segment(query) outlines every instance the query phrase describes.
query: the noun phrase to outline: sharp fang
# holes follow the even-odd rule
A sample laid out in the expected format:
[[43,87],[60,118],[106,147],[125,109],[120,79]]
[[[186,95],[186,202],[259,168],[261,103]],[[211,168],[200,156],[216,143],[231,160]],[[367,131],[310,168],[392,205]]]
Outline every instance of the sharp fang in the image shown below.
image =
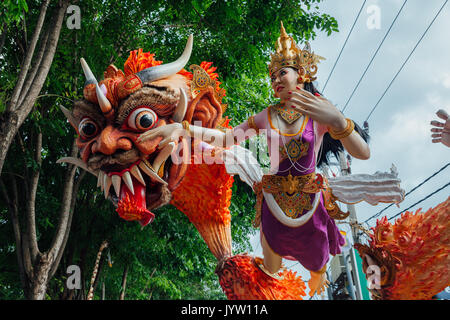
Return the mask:
[[103,185],[104,173],[101,171],[99,171],[98,178],[97,187],[100,187],[103,192]]
[[185,116],[187,108],[187,99],[185,91],[181,88],[180,89],[180,96],[179,101],[173,116],[172,119],[176,122],[181,123]]
[[134,195],[134,190],[131,176],[129,172],[127,170],[122,176],[122,178],[126,185],[133,195]]
[[153,167],[156,173],[157,172],[158,173],[161,166],[173,152],[176,146],[177,145],[173,142],[170,142],[169,144],[162,149],[155,159],[153,163]]
[[121,181],[121,177],[117,175],[113,175],[112,178],[112,183],[115,191],[118,198],[120,198],[120,191]]
[[106,174],[104,174],[103,184],[105,197],[107,200],[109,193],[109,192],[111,185],[112,182],[111,177],[110,177]]
[[163,184],[167,185],[167,182],[162,179],[162,178],[158,176],[156,172],[155,172],[150,168],[142,161],[139,164],[139,168],[145,173],[153,180],[155,180]]
[[139,166],[133,166],[130,170],[131,174],[144,186],[146,186],[143,176],[142,176],[140,171],[138,167]]

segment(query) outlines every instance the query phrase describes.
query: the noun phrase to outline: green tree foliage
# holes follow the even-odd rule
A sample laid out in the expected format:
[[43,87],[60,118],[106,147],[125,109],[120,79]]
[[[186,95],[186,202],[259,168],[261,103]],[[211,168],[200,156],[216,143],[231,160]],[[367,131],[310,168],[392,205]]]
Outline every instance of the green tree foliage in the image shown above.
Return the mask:
[[[199,64],[203,61],[213,61],[227,95],[224,100],[228,107],[225,115],[232,119],[231,124],[235,126],[274,101],[267,75],[267,64],[279,34],[280,20],[297,41],[314,38],[317,32],[337,32],[337,21],[329,15],[320,12],[320,0],[291,1],[257,0],[204,1],[196,0],[142,1],[134,0],[116,1],[108,0],[102,1],[86,0],[73,3],[81,8],[81,30],[63,28],[50,72],[33,111],[21,128],[15,143],[10,148],[2,175],[3,187],[10,193],[16,193],[21,202],[26,200],[21,181],[39,165],[33,159],[33,137],[39,132],[43,132],[42,161],[36,204],[37,229],[39,245],[44,248],[50,245],[58,220],[57,213],[61,197],[64,166],[56,163],[57,159],[69,154],[75,134],[59,110],[59,106],[71,107],[72,101],[81,98],[84,81],[79,59],[84,57],[99,80],[110,62],[121,69],[131,50],[139,48],[156,54],[156,59],[171,62],[183,51],[188,34],[194,33],[194,49],[189,64]],[[155,221],[143,229],[138,224],[120,220],[111,203],[106,201],[96,185],[96,179],[88,173],[83,180],[77,193],[70,235],[59,268],[50,282],[47,292],[48,299],[81,299],[86,297],[93,267],[100,244],[106,239],[110,244],[103,254],[98,278],[96,284],[95,299],[100,299],[105,287],[105,299],[118,299],[121,289],[123,271],[128,267],[125,299],[225,299],[214,272],[216,261],[194,227],[183,214],[170,205],[157,210]],[[7,32],[5,44],[0,56],[0,106],[5,105],[10,97],[22,58],[20,46],[25,46],[32,33],[39,9],[39,1],[4,1],[0,6],[3,14],[0,23]],[[24,299],[17,268],[15,242],[5,197],[0,197],[0,299]],[[250,188],[236,177],[231,205],[233,246],[234,254],[250,250],[249,237],[255,231],[250,224],[254,214],[255,198]],[[65,286],[67,266],[76,264],[82,269],[83,289],[70,292]],[[262,165],[267,166],[269,162],[263,160]]]

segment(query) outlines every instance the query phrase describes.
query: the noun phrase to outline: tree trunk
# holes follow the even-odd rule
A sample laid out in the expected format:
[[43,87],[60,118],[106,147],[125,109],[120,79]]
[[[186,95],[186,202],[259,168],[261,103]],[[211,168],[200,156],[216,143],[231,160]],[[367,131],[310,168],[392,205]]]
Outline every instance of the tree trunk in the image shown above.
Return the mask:
[[[11,220],[15,236],[16,250],[21,278],[24,289],[25,296],[29,299],[44,299],[47,289],[47,285],[53,274],[52,270],[56,270],[60,260],[61,252],[65,246],[65,238],[69,230],[69,220],[73,213],[74,180],[76,169],[77,168],[69,164],[63,185],[63,196],[60,207],[58,228],[55,234],[53,244],[47,252],[41,253],[38,247],[35,217],[36,193],[39,180],[39,170],[42,160],[41,156],[42,142],[42,133],[32,134],[30,140],[34,145],[28,147],[34,151],[34,160],[37,164],[37,168],[28,175],[29,168],[25,168],[24,178],[24,193],[23,198],[19,197],[17,190],[17,183],[13,174],[4,175],[0,182],[2,189],[2,194],[8,204],[11,216]],[[23,216],[23,231],[19,221],[19,203],[25,208]],[[3,180],[4,177],[9,177],[10,188],[7,188]],[[18,138],[19,143],[22,143],[20,138]],[[77,152],[75,148],[72,152]]]
[[48,280],[49,271],[51,267],[53,258],[49,257],[47,253],[38,255],[36,264],[34,267],[34,274],[32,279],[30,279],[30,284],[28,296],[28,299],[35,300],[44,300],[46,295]]
[[[31,82],[26,81],[30,68],[36,45],[40,36],[47,10],[48,5],[50,1],[47,0],[43,2],[37,24],[31,40],[15,87],[13,91],[11,99],[6,108],[5,112],[1,115],[0,128],[0,174],[2,171],[7,152],[18,130],[32,109],[39,94],[45,82],[48,73],[51,66],[56,49],[64,17],[68,4],[68,0],[62,1],[58,7],[55,16],[48,17],[49,23],[48,40],[44,36],[45,43],[42,60],[37,61],[36,72]],[[20,96],[26,91],[26,95],[23,99],[20,105],[18,103]],[[29,83],[29,88],[24,87],[24,83]]]
[[128,271],[129,268],[128,264],[127,264],[124,269],[122,279],[121,293],[120,294],[119,300],[124,300],[125,296],[126,286]]

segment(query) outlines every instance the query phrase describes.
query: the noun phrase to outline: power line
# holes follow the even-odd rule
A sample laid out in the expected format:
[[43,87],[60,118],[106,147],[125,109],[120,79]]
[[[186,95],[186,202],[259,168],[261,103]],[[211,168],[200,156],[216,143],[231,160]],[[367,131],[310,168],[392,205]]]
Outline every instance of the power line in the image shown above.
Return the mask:
[[322,90],[322,93],[324,93],[325,89],[330,78],[337,64],[338,60],[339,60],[344,49],[350,36],[363,9],[367,0],[364,0],[364,1],[353,24],[342,47],[338,56],[327,79],[325,84]]
[[391,24],[385,35],[374,54],[371,59],[364,72],[360,78],[357,84],[353,90],[344,107],[342,110],[342,112],[346,109],[349,103],[360,84],[377,54],[384,42],[391,30],[393,26],[404,7],[407,1],[408,0],[405,0]]
[[406,209],[404,210],[403,210],[390,218],[387,220],[391,220],[405,212],[413,207],[418,204],[429,198],[433,195],[444,189],[450,185],[450,182],[447,183],[447,184],[436,190],[425,197],[412,205]]
[[[417,189],[444,170],[449,166],[450,166],[450,162],[448,163],[440,169],[427,178],[415,187],[405,194],[405,198],[407,196]],[[367,222],[372,219],[375,218],[376,218],[383,212],[387,209],[394,205],[394,203],[391,204],[372,216],[365,220],[363,223],[366,223],[368,226]],[[405,211],[408,209],[404,210]]]
[[420,43],[434,22],[446,4],[447,4],[448,0],[446,0],[437,13],[416,44],[413,49],[410,53],[407,58],[402,65],[384,92],[375,105],[372,109],[365,121],[368,121],[371,115],[377,107],[397,77],[398,75],[402,70],[406,63],[407,63],[417,47]]

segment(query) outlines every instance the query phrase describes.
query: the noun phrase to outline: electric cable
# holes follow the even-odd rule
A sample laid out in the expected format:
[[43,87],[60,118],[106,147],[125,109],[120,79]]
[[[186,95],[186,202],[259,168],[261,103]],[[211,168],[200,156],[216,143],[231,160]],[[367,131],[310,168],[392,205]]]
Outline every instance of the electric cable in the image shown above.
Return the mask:
[[342,112],[344,112],[353,96],[360,84],[365,75],[384,42],[391,30],[396,21],[404,7],[407,1],[408,0],[405,0],[402,5],[397,14],[383,38],[377,49],[373,55],[370,61],[362,75],[356,85],[342,110]]
[[415,203],[406,209],[389,218],[388,220],[391,220],[405,212],[413,207],[429,198],[433,195],[444,189],[450,185],[450,182],[447,183],[447,184],[436,190],[420,200]]
[[368,116],[365,121],[367,122],[370,117],[381,101],[399,74],[402,70],[403,68],[409,60],[412,55],[432,25],[443,9],[446,4],[447,4],[448,0],[446,0],[439,10],[422,35],[400,68],[397,72],[393,79],[391,81],[386,89],[375,105],[370,112]]
[[364,7],[367,0],[364,0],[364,1],[360,9],[352,26],[342,47],[336,60],[328,77],[322,90],[322,95],[325,91],[325,89],[330,78],[340,58],[343,51],[352,32],[354,28]]
[[[423,181],[408,192],[405,194],[405,198],[414,191],[420,187],[434,177],[444,170],[449,166],[450,166],[450,162],[437,171]],[[394,203],[392,203],[377,213],[365,220],[363,223],[365,223],[369,226],[367,222],[372,219],[377,217],[383,212],[387,209],[394,205]]]

